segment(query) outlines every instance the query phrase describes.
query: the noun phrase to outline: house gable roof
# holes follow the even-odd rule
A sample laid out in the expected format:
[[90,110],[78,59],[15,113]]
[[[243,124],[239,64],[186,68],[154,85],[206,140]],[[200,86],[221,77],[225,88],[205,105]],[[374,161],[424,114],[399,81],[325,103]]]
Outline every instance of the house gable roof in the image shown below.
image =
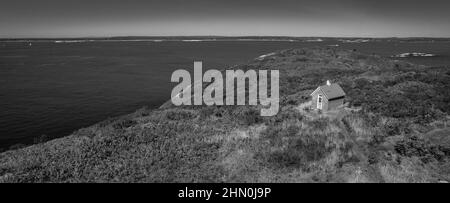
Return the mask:
[[345,96],[345,93],[342,88],[338,84],[334,83],[330,85],[326,85],[320,86],[313,92],[310,94],[312,95],[316,94],[319,91],[323,92],[323,94],[328,98],[326,99],[331,99]]

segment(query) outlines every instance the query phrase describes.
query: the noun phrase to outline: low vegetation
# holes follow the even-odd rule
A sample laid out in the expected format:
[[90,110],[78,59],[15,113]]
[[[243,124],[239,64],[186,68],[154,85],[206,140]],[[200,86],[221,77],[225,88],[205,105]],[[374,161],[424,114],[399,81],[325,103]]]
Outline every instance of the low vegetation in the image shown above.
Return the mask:
[[[162,108],[154,110],[143,108],[130,115],[108,120],[78,131],[67,137],[5,152],[0,155],[0,182],[443,182],[450,181],[450,130],[449,126],[450,96],[450,73],[447,68],[418,66],[404,62],[333,48],[283,50],[261,60],[236,67],[242,69],[280,69],[280,79],[281,109],[278,115],[271,117],[259,117],[259,106],[231,106],[173,107],[166,105]],[[327,79],[339,83],[347,93],[346,106],[337,112],[314,112],[302,105],[309,100],[309,94]]]

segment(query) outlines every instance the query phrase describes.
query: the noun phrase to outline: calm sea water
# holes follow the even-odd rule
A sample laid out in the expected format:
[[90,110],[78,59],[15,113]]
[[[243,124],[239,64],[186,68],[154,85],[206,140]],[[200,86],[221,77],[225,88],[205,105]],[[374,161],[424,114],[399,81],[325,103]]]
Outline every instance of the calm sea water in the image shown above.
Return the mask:
[[210,68],[222,69],[232,65],[243,63],[261,55],[282,49],[332,45],[337,44],[344,48],[353,49],[368,53],[374,53],[386,56],[408,52],[421,52],[437,54],[437,57],[417,57],[404,59],[420,64],[438,66],[450,66],[450,43],[409,43],[389,42],[341,43],[335,41],[311,42],[230,41],[199,42],[90,42],[72,43],[32,42],[31,47],[29,42],[0,42],[0,149],[19,143],[30,144],[34,138],[44,135],[54,138],[65,136],[77,129],[91,125],[107,118],[130,113],[143,106],[156,108],[170,98],[171,90],[174,84],[170,84],[170,76],[175,69],[192,69],[193,60],[203,60],[205,69]]

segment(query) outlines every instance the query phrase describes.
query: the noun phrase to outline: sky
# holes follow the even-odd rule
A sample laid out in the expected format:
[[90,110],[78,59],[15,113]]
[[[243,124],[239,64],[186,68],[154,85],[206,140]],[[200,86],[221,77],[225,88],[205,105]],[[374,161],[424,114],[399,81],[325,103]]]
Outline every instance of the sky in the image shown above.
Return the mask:
[[109,0],[0,0],[0,38],[53,37],[98,37],[121,36],[183,36],[206,35],[237,36],[295,36],[306,37],[310,36],[329,37],[450,37],[450,1],[444,0],[288,0]]

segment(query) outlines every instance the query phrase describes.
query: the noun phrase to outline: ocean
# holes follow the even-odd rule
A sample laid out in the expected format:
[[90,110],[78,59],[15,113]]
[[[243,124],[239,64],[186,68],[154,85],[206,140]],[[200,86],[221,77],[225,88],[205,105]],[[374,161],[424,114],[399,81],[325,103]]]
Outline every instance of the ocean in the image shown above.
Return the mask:
[[[378,54],[386,57],[402,54],[406,57],[398,57],[397,59],[430,66],[450,66],[450,42],[407,42],[383,40],[364,42],[349,42],[328,39],[321,41],[244,41],[240,40],[218,41],[68,41],[54,41],[0,41],[0,148],[5,149],[15,144],[31,144],[35,138],[45,135],[51,138],[65,137],[78,129],[86,127],[108,118],[130,113],[144,106],[156,108],[169,99],[174,84],[170,83],[171,73],[177,69],[193,69],[193,60],[203,60],[203,69],[222,69],[233,65],[245,63],[261,55],[283,49],[319,46],[337,46],[347,49],[353,49],[370,54]],[[407,55],[403,53],[424,53],[428,56]]]

